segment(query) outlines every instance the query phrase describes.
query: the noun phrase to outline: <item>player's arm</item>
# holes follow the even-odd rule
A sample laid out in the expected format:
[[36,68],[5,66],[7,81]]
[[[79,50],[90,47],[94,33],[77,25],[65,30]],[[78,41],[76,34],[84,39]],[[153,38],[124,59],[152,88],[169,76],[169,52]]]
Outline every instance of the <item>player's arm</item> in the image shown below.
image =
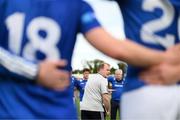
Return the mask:
[[79,79],[78,81],[77,77],[73,76],[71,76],[72,81],[73,79],[74,85],[73,83],[74,95],[75,99],[79,98],[78,97],[79,89]]
[[40,84],[48,88],[57,89],[57,90],[62,89],[63,89],[69,85],[69,72],[61,70],[59,70],[59,67],[63,67],[67,65],[66,61],[61,60],[55,61],[45,60],[38,64],[33,63],[27,60],[13,54],[12,54],[6,50],[1,47],[0,48],[0,72],[5,74],[9,73],[9,75],[22,77],[31,80],[36,80],[38,84]]
[[110,112],[110,94],[108,94],[108,83],[107,79],[104,78],[104,79],[100,81],[100,89],[102,98],[102,102],[104,103],[102,103],[104,106],[105,111],[108,115]]
[[38,70],[38,65],[27,61],[28,60],[22,59],[22,58],[12,54],[6,50],[1,47],[0,48],[0,65],[4,67],[5,68],[7,68],[3,70],[7,70],[15,74],[17,74],[21,76],[23,76],[31,80],[32,80],[37,76]]
[[110,112],[110,98],[108,93],[104,93],[105,94],[102,94],[103,102],[105,109],[105,111],[108,115]]
[[177,44],[167,50],[166,53],[169,54],[170,54],[171,51],[174,55],[174,57],[170,57],[174,59],[175,60],[167,61],[166,61],[160,64],[149,68],[150,69],[144,70],[141,74],[141,80],[145,81],[148,84],[157,84],[170,85],[174,84],[178,82],[180,82],[180,44]]
[[147,48],[140,45],[136,43],[129,40],[125,40],[121,41],[114,38],[101,27],[97,27],[93,29],[92,29],[85,34],[85,36],[89,42],[90,43],[96,48],[101,51],[107,55],[119,60],[125,61],[129,64],[136,66],[146,67],[149,66],[153,65],[158,64],[163,61],[166,57],[164,53],[160,51]]
[[122,41],[118,40],[113,37],[107,32],[103,29],[97,20],[94,13],[92,9],[88,4],[84,2],[83,5],[81,13],[80,26],[81,24],[80,30],[85,36],[90,44],[91,44],[96,48],[105,54],[113,58],[127,62],[129,64],[136,66],[145,67],[157,64],[163,61],[166,58],[165,53],[157,50],[153,50],[142,46],[136,43],[129,40],[126,40]]
[[172,65],[173,64],[164,63],[159,65],[158,65],[148,69],[148,70],[143,71],[140,75],[141,80],[142,80],[148,84],[153,84],[170,85],[175,84],[179,82],[180,82],[180,64]]

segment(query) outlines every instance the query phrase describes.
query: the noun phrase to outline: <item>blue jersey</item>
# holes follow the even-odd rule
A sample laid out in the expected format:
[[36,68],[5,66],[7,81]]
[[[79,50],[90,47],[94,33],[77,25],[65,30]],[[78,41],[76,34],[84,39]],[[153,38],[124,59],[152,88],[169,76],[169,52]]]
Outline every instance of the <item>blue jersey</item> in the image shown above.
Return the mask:
[[122,80],[118,81],[114,76],[110,76],[106,79],[108,79],[108,82],[112,84],[112,89],[116,91],[112,91],[112,94],[111,99],[113,100],[120,101],[121,96],[123,91],[124,81]]
[[22,57],[12,54],[11,53],[0,46],[0,66],[2,65],[4,67],[0,67],[0,68],[2,72],[4,68],[4,72],[10,76],[10,75],[16,77],[14,76],[22,77],[32,80],[37,76],[38,70],[38,65],[27,60],[22,58]]
[[77,78],[75,76],[71,76],[71,83],[73,87],[77,85]]
[[[127,37],[127,38],[131,39],[136,42],[145,46],[155,49],[164,50],[173,45],[179,42],[180,38],[180,33],[178,36],[178,24],[180,23],[178,20],[179,15],[180,1],[178,0],[116,0],[118,3],[121,9],[124,21],[125,33]],[[144,82],[139,79],[138,76],[142,69],[132,66],[129,65],[125,84],[125,91],[133,90],[134,89],[141,87],[145,85]]]
[[[76,35],[80,32],[85,33],[94,28],[99,26],[99,25],[90,6],[86,3],[80,0],[0,0],[0,45],[3,49],[7,50],[13,54],[20,56],[32,62],[38,62],[45,59],[66,59],[69,64],[65,67],[59,69],[71,70],[71,59],[76,39]],[[48,119],[52,118],[73,119],[77,118],[73,102],[73,91],[71,87],[69,87],[62,91],[56,91],[48,89],[36,84],[35,81],[31,81],[25,78],[18,76],[11,75],[11,73],[6,71],[8,70],[0,65],[0,118],[44,118]],[[15,64],[7,67],[19,68],[20,67]]]
[[79,80],[77,80],[77,84],[74,86],[79,90],[80,94],[80,96],[79,97],[81,102],[84,94],[84,90],[87,82],[87,80],[81,79]]

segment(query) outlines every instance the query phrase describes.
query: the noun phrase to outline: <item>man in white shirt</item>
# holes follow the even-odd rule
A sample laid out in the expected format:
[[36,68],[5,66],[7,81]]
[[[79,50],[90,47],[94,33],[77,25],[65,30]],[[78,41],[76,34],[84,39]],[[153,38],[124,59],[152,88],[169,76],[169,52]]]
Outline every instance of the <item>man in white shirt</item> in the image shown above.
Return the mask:
[[110,65],[106,63],[102,63],[99,67],[98,72],[97,74],[90,76],[85,88],[83,99],[81,105],[81,118],[82,120],[89,119],[97,119],[104,120],[104,113],[105,111],[108,115],[109,114],[110,108],[110,99],[108,95],[108,84],[107,77],[110,73]]

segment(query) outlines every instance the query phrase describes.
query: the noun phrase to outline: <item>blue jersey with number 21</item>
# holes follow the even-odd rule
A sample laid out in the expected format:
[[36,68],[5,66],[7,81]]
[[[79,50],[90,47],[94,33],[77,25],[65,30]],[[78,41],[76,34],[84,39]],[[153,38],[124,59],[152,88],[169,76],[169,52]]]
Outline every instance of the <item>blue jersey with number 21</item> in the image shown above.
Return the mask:
[[[114,0],[117,1],[121,9],[124,21],[125,31],[126,36],[136,42],[150,48],[164,50],[173,45],[179,42],[180,38],[180,18],[179,14],[180,6],[180,1],[178,0]],[[145,85],[138,77],[138,76],[142,69],[132,66],[129,65],[124,89],[127,91],[135,89],[141,87]]]
[[[71,70],[71,59],[76,38],[77,32],[85,33],[94,28],[99,26],[99,25],[90,6],[86,3],[80,0],[0,0],[0,46],[5,49],[16,55],[21,56],[32,62],[38,62],[45,59],[65,59],[68,61],[68,65],[64,68],[60,69]],[[7,72],[5,72],[6,69],[1,66],[0,67],[0,118],[37,118],[44,118],[49,119],[53,118],[64,119],[76,119],[76,114],[73,103],[73,91],[71,87],[69,87],[62,91],[53,91],[36,84],[35,82],[16,76],[12,76]],[[8,65],[14,69],[21,66],[12,65]]]

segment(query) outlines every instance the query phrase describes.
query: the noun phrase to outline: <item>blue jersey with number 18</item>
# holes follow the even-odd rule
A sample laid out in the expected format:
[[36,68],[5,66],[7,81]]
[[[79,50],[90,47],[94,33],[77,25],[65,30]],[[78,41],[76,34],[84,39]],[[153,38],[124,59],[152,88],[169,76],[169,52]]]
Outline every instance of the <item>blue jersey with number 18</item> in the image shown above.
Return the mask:
[[[64,68],[60,68],[71,71],[71,59],[77,34],[78,32],[85,33],[94,28],[99,26],[99,23],[97,22],[92,9],[88,4],[80,0],[0,0],[0,46],[5,49],[16,55],[21,56],[30,61],[39,63],[38,62],[45,59],[65,59],[68,61],[68,65]],[[62,91],[53,91],[36,84],[35,82],[18,76],[14,76],[7,72],[3,66],[0,66],[0,118],[44,118],[48,119],[52,118],[71,119],[76,119],[76,114],[73,103],[73,89],[69,87]],[[11,69],[15,69],[21,66],[12,65],[8,64]]]

